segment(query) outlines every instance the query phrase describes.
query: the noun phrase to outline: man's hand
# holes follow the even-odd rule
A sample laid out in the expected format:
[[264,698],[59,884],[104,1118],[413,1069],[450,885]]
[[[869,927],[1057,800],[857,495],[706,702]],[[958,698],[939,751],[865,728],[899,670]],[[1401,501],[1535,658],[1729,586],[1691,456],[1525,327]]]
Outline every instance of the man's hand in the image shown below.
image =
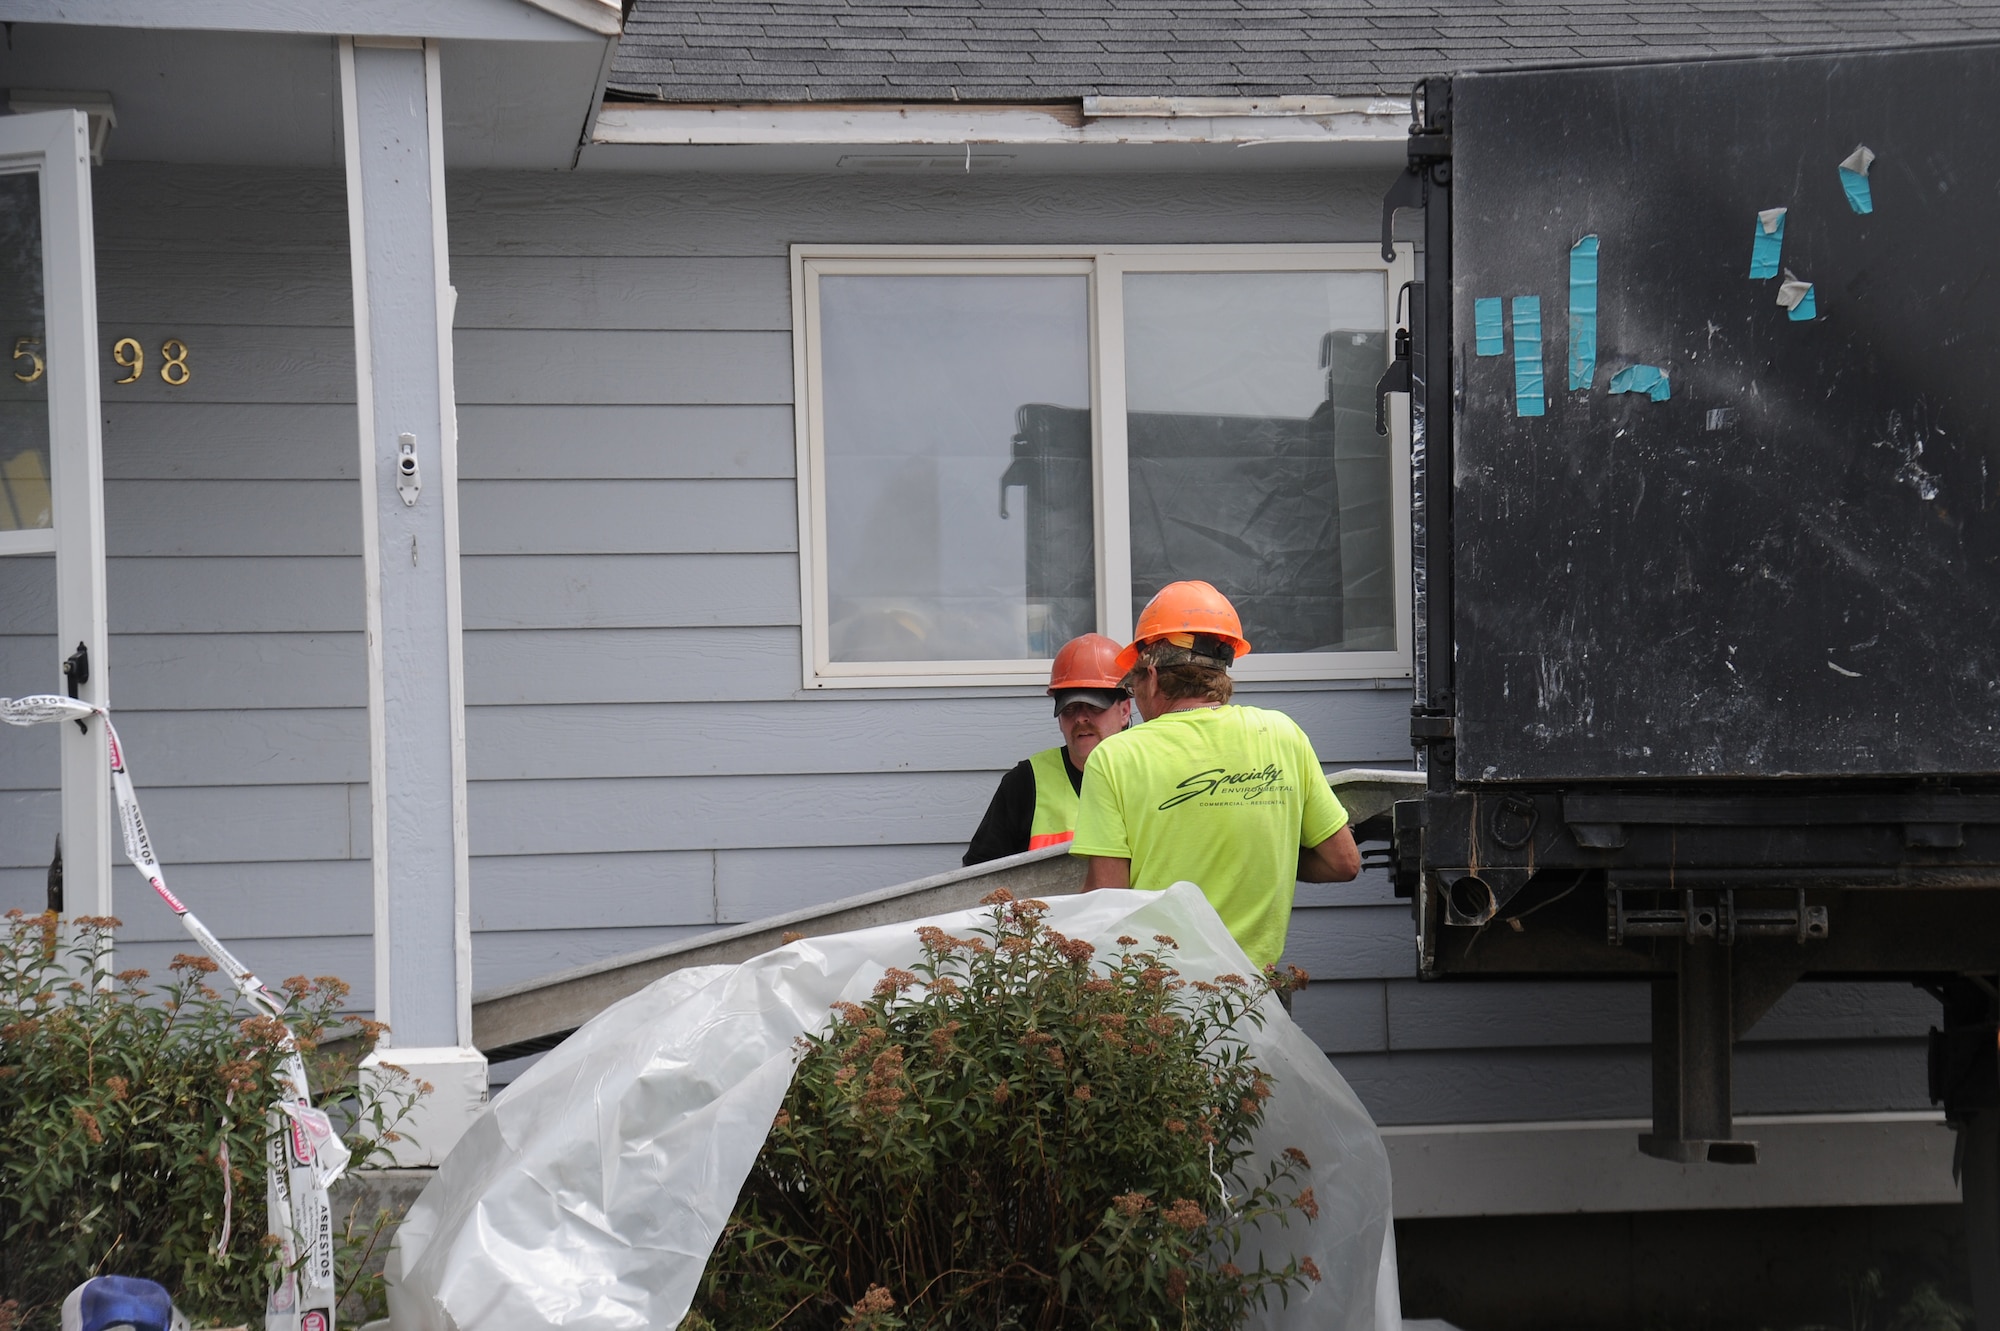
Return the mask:
[[1086,868],[1083,890],[1088,891],[1106,888],[1124,889],[1130,887],[1130,870],[1131,864],[1130,859],[1096,856],[1084,856]]
[[[1304,882],[1347,882],[1357,877],[1361,867],[1360,853],[1349,828],[1344,828],[1316,846],[1300,848],[1297,879]],[[1115,861],[1123,866],[1129,862]],[[1086,878],[1086,890],[1090,886]]]

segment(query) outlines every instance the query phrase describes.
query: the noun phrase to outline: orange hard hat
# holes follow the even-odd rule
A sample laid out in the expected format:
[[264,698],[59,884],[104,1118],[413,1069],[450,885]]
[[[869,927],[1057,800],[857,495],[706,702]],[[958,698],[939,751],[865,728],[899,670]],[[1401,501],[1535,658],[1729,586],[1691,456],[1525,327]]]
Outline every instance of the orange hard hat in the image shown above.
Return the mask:
[[1103,635],[1094,632],[1081,635],[1064,644],[1054,658],[1047,691],[1051,695],[1062,689],[1121,689],[1124,671],[1115,665],[1121,649],[1116,641]]
[[1183,647],[1196,647],[1198,635],[1216,639],[1230,648],[1234,660],[1249,654],[1251,646],[1243,637],[1239,616],[1230,601],[1212,585],[1203,581],[1178,581],[1163,587],[1148,603],[1138,618],[1134,642],[1120,652],[1114,665],[1122,676],[1136,665],[1141,645],[1163,639]]

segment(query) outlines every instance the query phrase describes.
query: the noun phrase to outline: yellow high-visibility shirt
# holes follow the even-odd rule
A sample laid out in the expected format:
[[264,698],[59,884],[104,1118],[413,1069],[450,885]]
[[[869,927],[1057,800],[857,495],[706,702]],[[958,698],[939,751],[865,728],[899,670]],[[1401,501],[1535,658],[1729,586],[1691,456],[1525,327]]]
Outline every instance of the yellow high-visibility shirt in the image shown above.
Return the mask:
[[1329,788],[1308,736],[1283,713],[1251,707],[1228,706],[1171,712],[1102,741],[1091,754],[1085,769],[1072,854],[1129,859],[1131,888],[1159,891],[1182,879],[1196,882],[1252,962],[1260,968],[1275,963],[1283,952],[1296,881],[1299,849],[1324,842],[1347,825],[1347,814]]
[[1061,746],[1032,754],[1029,761],[1035,780],[1035,803],[1030,830],[1029,849],[1038,849],[1070,840],[1075,826],[1078,806],[1078,793],[1071,783],[1065,749]]

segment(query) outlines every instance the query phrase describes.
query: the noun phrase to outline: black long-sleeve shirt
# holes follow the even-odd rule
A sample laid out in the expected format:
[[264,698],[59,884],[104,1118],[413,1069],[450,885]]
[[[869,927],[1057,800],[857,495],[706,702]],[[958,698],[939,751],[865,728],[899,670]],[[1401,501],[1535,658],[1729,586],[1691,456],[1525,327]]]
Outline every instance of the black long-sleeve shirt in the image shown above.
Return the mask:
[[[1024,852],[1028,849],[1036,800],[1035,776],[1030,761],[1024,759],[1003,776],[984,816],[970,843],[961,863],[970,866]],[[1072,785],[1079,793],[1083,774],[1071,760],[1064,745],[1064,765]]]

